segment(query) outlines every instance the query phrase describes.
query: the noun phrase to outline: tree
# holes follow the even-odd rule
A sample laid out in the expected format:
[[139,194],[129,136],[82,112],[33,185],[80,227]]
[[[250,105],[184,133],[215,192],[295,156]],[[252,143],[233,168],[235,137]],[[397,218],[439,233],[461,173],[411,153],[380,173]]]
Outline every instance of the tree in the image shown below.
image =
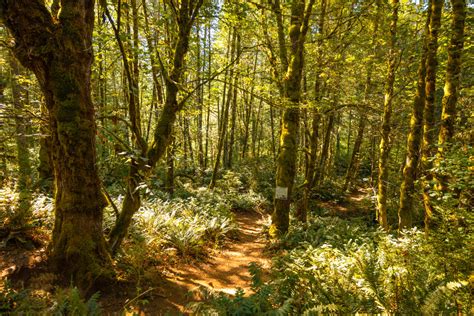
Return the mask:
[[[305,185],[301,209],[299,207],[297,215],[300,221],[305,222],[307,218],[307,216],[311,191],[315,183],[315,173],[317,158],[317,153],[319,133],[319,128],[321,116],[317,108],[314,108],[312,118],[311,130],[309,138],[308,160],[305,177]],[[315,93],[315,101],[320,102],[322,98],[322,82],[321,74],[323,71],[323,56],[322,52],[323,48],[324,24],[326,18],[327,0],[321,0],[321,9],[319,17],[318,26],[319,37],[318,42],[318,63],[314,87]]]
[[[456,115],[456,105],[458,97],[461,72],[461,59],[464,42],[464,27],[466,16],[466,4],[464,0],[451,0],[453,13],[451,30],[452,34],[448,50],[448,58],[445,83],[444,88],[444,94],[442,100],[441,126],[439,132],[437,158],[438,163],[442,160],[445,153],[449,147],[454,135]],[[439,190],[446,191],[446,184],[447,180],[445,177],[436,175],[439,183]]]
[[22,77],[23,73],[21,67],[12,55],[9,61],[12,69],[11,88],[13,101],[15,124],[18,171],[18,178],[17,189],[19,192],[19,204],[14,219],[12,219],[12,225],[23,226],[29,218],[30,212],[31,185],[32,183],[30,155],[29,150],[31,146],[28,135],[31,129],[25,117],[25,108],[28,103],[28,94],[26,85]]
[[438,39],[438,34],[441,23],[441,14],[443,1],[437,0],[433,0],[430,7],[431,13],[427,46],[426,66],[425,89],[425,100],[423,114],[424,118],[423,131],[423,142],[421,162],[424,174],[423,189],[423,199],[425,211],[425,225],[428,229],[433,216],[433,210],[429,191],[430,192],[432,185],[433,175],[431,169],[433,165],[432,158],[434,156],[436,128],[435,123],[435,102],[437,61]]
[[57,269],[67,276],[71,276],[79,286],[88,286],[99,278],[108,278],[111,274],[111,261],[102,230],[103,209],[106,204],[97,172],[96,161],[94,109],[90,92],[91,63],[93,58],[92,48],[92,34],[94,23],[94,0],[73,1],[67,0],[55,1],[50,11],[42,0],[1,0],[0,5],[0,16],[4,24],[10,31],[15,41],[13,49],[15,56],[23,65],[34,72],[45,98],[49,116],[55,184],[55,220],[50,257]]
[[392,105],[394,94],[394,89],[397,55],[396,51],[397,31],[397,27],[399,4],[399,0],[390,0],[392,12],[391,15],[390,34],[388,58],[388,72],[385,87],[384,110],[383,114],[380,147],[379,171],[378,184],[377,201],[378,201],[376,218],[379,223],[384,229],[388,229],[387,214],[387,192],[388,170],[388,163],[390,148],[391,116],[392,114]]
[[[110,234],[109,243],[114,253],[118,250],[122,241],[126,235],[133,216],[138,210],[140,206],[140,193],[137,188],[142,178],[142,174],[149,174],[150,171],[164,155],[171,139],[173,127],[178,113],[183,107],[187,98],[184,96],[182,100],[178,100],[179,87],[185,67],[185,58],[189,48],[190,33],[195,20],[203,3],[203,0],[194,1],[188,0],[182,0],[178,6],[174,1],[169,1],[177,27],[177,34],[172,57],[171,67],[169,70],[162,64],[162,71],[164,75],[166,91],[163,109],[157,123],[154,133],[153,143],[149,146],[141,141],[143,157],[132,160],[130,167],[127,184],[127,189],[121,212]],[[140,127],[137,123],[136,128]]]
[[[367,123],[367,115],[360,110],[357,133],[354,144],[351,157],[348,168],[347,168],[343,191],[350,189],[351,184],[358,170],[360,155],[360,150],[364,135],[365,127]],[[381,5],[380,1],[376,1],[376,12],[373,18],[373,31],[370,46],[373,50],[373,56],[377,53],[379,46],[377,43],[377,36],[380,20]],[[375,55],[374,57],[370,58],[366,67],[366,80],[364,90],[364,96],[363,100],[364,104],[368,104],[372,88],[372,75]]]
[[[403,170],[403,179],[400,190],[400,198],[398,214],[399,222],[399,229],[408,228],[412,226],[413,214],[413,204],[415,192],[415,183],[419,161],[422,140],[423,126],[423,111],[425,100],[425,81],[426,71],[427,41],[431,16],[431,10],[427,10],[427,17],[425,26],[422,51],[418,71],[418,77],[415,97],[414,99],[410,123],[410,129],[407,141],[407,148],[406,161]],[[431,0],[427,6],[431,8]]]
[[[290,45],[290,54],[285,76],[283,81],[284,91],[284,96],[283,100],[284,108],[281,119],[280,146],[277,162],[276,177],[276,190],[274,204],[274,210],[272,216],[272,230],[274,234],[279,234],[284,233],[288,230],[289,222],[289,211],[290,207],[294,181],[296,173],[296,168],[299,121],[299,104],[301,96],[301,83],[304,60],[304,44],[313,5],[316,0],[310,0],[306,6],[305,0],[294,0],[291,4],[291,18],[289,31]],[[285,51],[281,48],[286,44],[280,44],[280,52],[283,56]],[[284,56],[281,61],[284,65]]]

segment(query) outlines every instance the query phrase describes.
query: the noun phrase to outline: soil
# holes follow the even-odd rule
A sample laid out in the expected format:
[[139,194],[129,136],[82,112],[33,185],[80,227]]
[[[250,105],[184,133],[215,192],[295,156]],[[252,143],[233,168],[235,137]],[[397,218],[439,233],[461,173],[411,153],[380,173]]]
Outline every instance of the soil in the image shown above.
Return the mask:
[[[265,253],[266,241],[261,231],[265,216],[255,212],[238,212],[235,217],[239,227],[235,240],[228,241],[221,250],[213,251],[207,259],[203,260],[188,262],[183,261],[157,268],[153,283],[156,287],[146,288],[138,295],[128,292],[134,287],[123,284],[123,293],[127,298],[136,297],[129,305],[134,307],[133,312],[142,315],[175,315],[188,314],[187,305],[191,302],[201,300],[201,287],[211,291],[220,291],[234,296],[238,289],[243,289],[246,293],[250,293],[251,278],[248,267],[251,262],[257,263],[265,270],[270,267],[270,258]],[[102,305],[105,311],[111,314],[117,313],[130,301],[117,300],[116,295],[102,297]],[[138,301],[146,298],[147,302],[140,309]]]
[[342,201],[317,201],[318,206],[325,209],[329,211],[329,215],[334,216],[338,216],[343,218],[354,217],[368,216],[368,217],[372,216],[373,211],[372,203],[369,198],[372,195],[371,188],[359,188],[350,192],[346,195]]

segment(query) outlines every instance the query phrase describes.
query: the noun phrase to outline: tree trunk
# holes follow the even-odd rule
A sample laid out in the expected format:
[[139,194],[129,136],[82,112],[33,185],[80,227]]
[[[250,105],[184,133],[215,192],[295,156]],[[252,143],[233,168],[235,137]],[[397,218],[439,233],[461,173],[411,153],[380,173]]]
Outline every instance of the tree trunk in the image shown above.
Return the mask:
[[[7,165],[6,154],[7,150],[6,150],[4,141],[2,140],[0,143],[0,176],[0,184],[3,188],[4,182],[7,178]],[[0,103],[3,104],[5,103],[5,89],[7,85],[7,78],[5,78],[4,74],[0,73]],[[4,124],[2,120],[0,120],[0,124]]]
[[178,26],[178,34],[174,48],[174,53],[172,59],[172,67],[167,73],[165,80],[166,92],[164,105],[155,129],[153,142],[146,152],[146,162],[134,163],[130,167],[128,186],[121,212],[109,236],[109,243],[114,254],[117,251],[126,235],[133,216],[138,210],[140,206],[140,199],[135,196],[140,193],[136,190],[137,181],[141,172],[146,176],[149,172],[163,156],[171,139],[173,127],[177,117],[177,113],[181,110],[184,105],[184,101],[178,102],[178,94],[179,90],[178,85],[181,81],[184,68],[185,57],[189,48],[189,38],[191,29],[204,0],[190,1],[192,0],[183,0],[177,9],[175,18]]
[[[367,118],[365,114],[359,111],[359,120],[357,133],[349,165],[347,170],[343,188],[343,192],[347,191],[350,187],[356,176],[359,168],[360,155],[359,153],[364,138],[364,134]],[[366,78],[363,101],[365,105],[369,102],[369,98],[372,91],[372,74],[374,61],[371,57],[366,67]],[[376,3],[376,13],[373,20],[374,28],[371,40],[371,46],[373,50],[373,54],[376,55],[379,47],[377,43],[377,35],[379,26],[379,22],[381,10],[381,4],[379,0]],[[348,142],[348,149],[349,147],[349,140]]]
[[380,150],[379,166],[378,185],[377,199],[378,203],[376,218],[379,223],[384,229],[388,230],[387,213],[387,192],[388,170],[388,166],[390,147],[391,118],[392,110],[392,103],[394,95],[394,87],[397,55],[396,51],[397,29],[398,14],[399,4],[399,0],[392,0],[390,1],[392,9],[390,29],[390,46],[388,56],[388,74],[385,89],[384,109],[382,121],[381,139],[379,148]]
[[[311,192],[314,186],[315,172],[317,157],[319,134],[319,124],[321,116],[317,108],[316,107],[312,109],[312,119],[311,132],[309,136],[309,149],[308,160],[305,179],[305,186],[301,206],[297,211],[297,217],[302,222],[306,222]],[[318,40],[318,50],[317,54],[318,58],[317,69],[315,76],[315,84],[314,88],[315,94],[314,98],[316,102],[320,102],[322,98],[321,83],[321,74],[323,71],[323,58],[322,53],[323,47],[324,25],[327,5],[327,1],[323,0],[321,3],[321,11],[318,23],[318,29],[320,38]]]
[[[444,91],[442,102],[441,127],[439,133],[438,142],[437,163],[442,161],[451,142],[454,135],[454,131],[456,118],[456,105],[459,93],[458,90],[460,82],[461,70],[461,58],[464,42],[464,27],[466,16],[466,4],[465,0],[450,0],[453,10],[452,27],[452,34],[448,51],[448,58]],[[447,192],[447,184],[448,178],[443,175],[437,175],[438,185],[437,189],[443,192]]]
[[80,2],[64,1],[56,23],[42,0],[24,1],[1,1],[0,15],[16,40],[15,55],[24,65],[35,73],[45,97],[47,107],[50,114],[50,124],[52,136],[52,157],[55,181],[55,220],[50,257],[55,266],[66,276],[71,277],[76,284],[83,288],[90,286],[98,278],[109,277],[111,273],[111,262],[102,231],[103,208],[106,204],[97,173],[96,160],[94,110],[90,93],[90,78],[92,58],[92,34],[94,19],[94,1]]
[[343,188],[343,192],[344,192],[351,188],[351,184],[353,183],[354,179],[357,175],[358,164],[360,159],[359,154],[363,139],[364,132],[367,118],[361,113],[359,113],[359,117],[358,128],[356,138],[354,144],[350,161],[346,174],[345,180]]
[[435,121],[435,104],[437,56],[438,42],[438,34],[441,22],[441,12],[444,1],[438,0],[433,0],[431,4],[431,15],[428,38],[426,64],[425,93],[425,100],[423,114],[424,118],[423,133],[423,144],[421,161],[424,174],[423,189],[423,199],[425,211],[425,227],[428,229],[433,219],[433,210],[430,196],[429,195],[432,188],[431,182],[434,178],[431,170],[433,166],[431,159],[434,155],[436,130]]
[[[209,188],[212,189],[215,187],[220,164],[221,160],[221,156],[225,147],[224,144],[226,140],[227,134],[227,130],[229,111],[230,106],[233,92],[232,83],[234,79],[234,68],[230,68],[229,75],[228,79],[231,84],[228,86],[227,96],[224,88],[222,107],[221,114],[219,118],[219,133],[218,142],[216,150],[216,159],[215,157],[213,172]],[[228,61],[233,60],[236,55],[236,45],[238,36],[234,27],[229,36],[229,41],[230,47],[228,47],[227,58]],[[226,84],[227,80],[225,80],[225,88]],[[225,158],[224,161],[225,164]]]
[[[416,94],[415,96],[410,123],[410,130],[407,142],[407,153],[405,165],[403,169],[403,179],[400,190],[400,201],[398,213],[399,221],[399,230],[411,227],[413,218],[413,203],[415,192],[415,183],[419,161],[423,128],[423,111],[425,99],[425,82],[426,70],[427,40],[431,14],[431,10],[428,10],[425,31],[423,47],[420,63],[418,70],[418,78]],[[429,6],[431,5],[431,0]]]
[[[289,214],[294,181],[296,173],[296,164],[298,149],[299,109],[299,104],[301,96],[301,85],[302,73],[304,62],[303,58],[304,44],[314,0],[310,0],[305,9],[305,0],[296,0],[292,2],[290,27],[289,34],[291,46],[291,56],[284,80],[284,96],[283,100],[285,108],[282,115],[280,139],[280,151],[277,159],[276,182],[276,188],[274,204],[274,211],[272,215],[272,224],[270,230],[271,235],[276,236],[287,232],[289,225]],[[280,54],[284,53],[281,49],[284,44],[280,46]],[[279,6],[274,12],[278,12]]]
[[51,191],[52,184],[54,176],[53,168],[51,158],[52,160],[52,156],[51,131],[49,125],[49,114],[45,104],[42,102],[40,106],[41,119],[40,128],[40,134],[41,134],[39,142],[39,164],[37,169],[38,173],[38,183],[41,188],[47,192]]
[[174,192],[174,180],[175,176],[174,169],[175,171],[174,165],[175,153],[174,142],[173,139],[167,149],[166,156],[167,168],[166,172],[165,185],[165,190],[171,195],[169,196],[173,196]]
[[[204,159],[203,136],[203,116],[204,94],[204,85],[198,88],[197,102],[198,104],[197,128],[198,162],[200,170],[203,171],[204,169]],[[200,28],[198,27],[196,28],[197,42],[196,48],[197,70],[197,80],[196,85],[199,86],[202,84],[201,74],[204,68],[201,61],[201,43]],[[203,39],[206,40],[206,34]]]
[[234,154],[235,138],[235,131],[237,127],[236,125],[237,107],[237,88],[238,82],[237,78],[235,78],[234,83],[232,99],[231,112],[231,121],[230,136],[228,146],[228,153],[226,169],[232,169],[233,158]]
[[329,150],[331,139],[332,130],[334,125],[335,115],[332,110],[329,116],[328,121],[324,138],[323,149],[322,147],[320,158],[316,172],[316,175],[314,181],[314,185],[319,186],[322,182],[324,178],[325,174],[325,165],[328,158]]

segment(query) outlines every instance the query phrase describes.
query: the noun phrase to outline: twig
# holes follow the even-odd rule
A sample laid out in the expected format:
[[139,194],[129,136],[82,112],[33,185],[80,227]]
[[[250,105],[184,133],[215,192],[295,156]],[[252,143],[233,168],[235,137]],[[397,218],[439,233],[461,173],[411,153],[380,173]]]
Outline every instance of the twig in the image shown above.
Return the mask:
[[104,185],[102,185],[102,189],[107,199],[111,205],[114,211],[117,220],[119,217],[119,211],[117,207],[113,201],[111,197],[107,191]]
[[[126,302],[122,309],[124,309],[132,303],[148,293],[157,289],[159,288],[151,288],[147,290],[138,295],[132,299]],[[164,295],[160,295],[160,296],[165,297]]]

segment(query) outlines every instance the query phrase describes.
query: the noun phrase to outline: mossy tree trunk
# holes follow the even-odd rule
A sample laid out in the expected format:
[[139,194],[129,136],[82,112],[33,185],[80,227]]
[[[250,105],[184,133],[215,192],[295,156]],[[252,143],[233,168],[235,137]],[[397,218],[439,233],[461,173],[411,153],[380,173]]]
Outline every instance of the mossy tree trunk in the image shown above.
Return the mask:
[[[406,161],[403,170],[403,178],[400,190],[400,200],[398,213],[399,223],[399,230],[411,227],[413,219],[413,206],[415,191],[415,181],[417,177],[417,170],[419,162],[423,128],[423,111],[425,99],[425,85],[426,67],[427,45],[427,39],[429,28],[431,14],[431,10],[427,11],[427,21],[425,26],[425,30],[423,48],[418,71],[418,77],[416,94],[414,100],[410,123],[410,129],[407,142],[407,148]],[[429,1],[428,8],[431,4],[431,0]]]
[[[439,133],[438,142],[437,163],[442,161],[446,152],[449,147],[454,135],[456,116],[456,106],[461,73],[461,58],[464,42],[464,28],[466,16],[466,4],[465,0],[451,0],[451,3],[453,12],[451,29],[452,33],[448,50],[448,59],[442,104],[441,127]],[[445,192],[447,189],[447,177],[443,175],[436,175],[438,182],[438,190]]]
[[205,57],[204,53],[201,58],[202,50],[201,43],[202,39],[200,35],[202,31],[198,25],[196,28],[197,45],[196,46],[196,64],[197,72],[196,85],[198,88],[197,102],[198,106],[197,127],[197,139],[198,161],[201,174],[204,170],[204,159],[203,136],[203,119],[204,97],[204,86],[202,82],[201,74],[204,70],[205,61],[201,61],[202,57]]
[[[7,172],[8,174],[7,165],[7,157],[6,153],[7,151],[5,147],[5,142],[2,140],[0,143],[0,185],[2,185],[3,187],[4,182],[7,178]],[[8,80],[4,74],[0,73],[0,103],[4,104],[5,95],[4,95]]]
[[285,233],[288,229],[289,225],[289,214],[294,180],[296,172],[296,164],[298,148],[299,112],[299,104],[301,97],[301,85],[302,73],[304,62],[303,56],[304,48],[304,44],[313,5],[315,1],[311,0],[305,7],[306,0],[293,0],[291,6],[291,17],[289,33],[291,51],[288,66],[284,80],[284,109],[281,120],[280,147],[279,154],[277,159],[276,180],[276,189],[272,219],[271,234],[275,236]]
[[149,146],[143,145],[145,153],[145,159],[130,166],[129,179],[127,185],[127,191],[120,214],[109,236],[109,243],[113,253],[117,251],[126,235],[132,220],[133,215],[137,212],[141,204],[139,196],[138,184],[148,175],[150,171],[164,155],[172,138],[173,127],[178,113],[184,106],[186,98],[178,102],[179,84],[181,82],[184,69],[185,58],[189,48],[189,39],[192,26],[203,3],[203,0],[191,1],[193,0],[182,0],[178,6],[173,2],[169,1],[173,8],[174,16],[177,26],[177,37],[174,48],[171,67],[169,70],[162,67],[162,71],[164,75],[166,91],[164,104],[154,132],[153,143]]
[[392,10],[390,28],[390,34],[388,58],[388,71],[387,80],[385,86],[385,93],[382,122],[381,139],[379,147],[380,153],[379,164],[378,187],[377,198],[378,204],[376,217],[378,222],[384,229],[388,229],[387,214],[387,192],[388,170],[388,166],[390,147],[391,118],[392,110],[392,105],[394,94],[394,87],[397,56],[396,50],[397,32],[397,27],[399,4],[399,0],[390,0]]
[[45,98],[49,114],[52,139],[52,155],[55,183],[55,222],[50,257],[56,268],[68,277],[72,277],[75,283],[82,287],[88,287],[99,278],[109,278],[111,271],[111,261],[102,231],[103,208],[106,204],[97,173],[96,160],[94,110],[90,93],[90,78],[92,58],[92,33],[94,22],[94,1],[60,1],[61,9],[56,17],[45,6],[44,1],[36,0],[21,0],[13,1],[1,0],[0,5],[0,14],[4,23],[9,29],[15,39],[14,53],[21,63],[35,73]]
[[327,124],[322,148],[320,158],[318,164],[314,181],[314,185],[319,186],[324,179],[325,175],[325,167],[328,160],[331,141],[331,136],[333,131],[335,120],[335,114],[332,109],[327,120]]
[[[251,88],[250,93],[246,93],[244,100],[245,107],[243,117],[243,126],[244,130],[242,138],[241,160],[247,158],[247,154],[248,144],[249,144],[251,119],[253,111],[254,96],[255,84],[252,84]],[[255,58],[253,63],[252,76],[252,83],[256,82],[255,81],[257,66],[259,55],[257,50],[255,53]],[[273,130],[273,124],[271,124],[272,132]],[[269,109],[272,111],[272,108]],[[272,136],[273,143],[274,141]]]
[[442,7],[444,2],[440,0],[432,0],[430,8],[431,12],[427,46],[426,68],[425,87],[425,100],[423,112],[424,119],[423,130],[423,142],[421,162],[424,174],[423,187],[423,199],[425,211],[425,227],[429,228],[433,215],[433,209],[430,194],[432,187],[433,174],[431,170],[433,166],[432,159],[435,153],[436,128],[435,123],[435,109],[436,77],[437,60],[438,38],[439,29],[441,24],[441,15]]
[[363,140],[367,117],[363,113],[359,113],[359,119],[357,133],[353,148],[351,157],[348,168],[346,174],[342,192],[344,192],[351,188],[351,184],[353,183],[355,178],[357,174],[360,157],[360,150]]
[[[228,147],[227,161],[226,166],[227,169],[232,169],[232,166],[234,154],[235,140],[236,136],[235,135],[235,131],[237,128],[237,100],[238,90],[237,92],[238,82],[237,76],[234,80],[234,83],[232,97],[231,114],[231,118],[230,123],[231,121],[230,135]],[[240,35],[238,38],[237,51],[240,51]]]

